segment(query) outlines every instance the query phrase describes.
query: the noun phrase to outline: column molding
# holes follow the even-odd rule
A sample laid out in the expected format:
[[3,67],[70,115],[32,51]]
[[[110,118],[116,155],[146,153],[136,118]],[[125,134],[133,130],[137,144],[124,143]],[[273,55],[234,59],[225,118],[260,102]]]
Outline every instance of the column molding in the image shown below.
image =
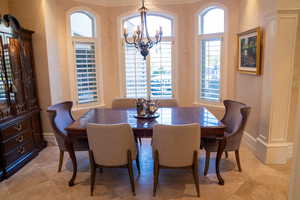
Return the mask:
[[260,124],[259,135],[255,138],[246,133],[243,140],[254,152],[258,158],[267,164],[284,164],[292,157],[293,147],[293,143],[288,141],[288,130],[291,102],[292,89],[294,84],[294,72],[295,64],[294,62],[296,46],[298,19],[298,12],[284,11],[279,11],[266,14],[264,17],[263,24],[268,30],[269,37],[274,36],[274,38],[264,38],[264,42],[268,42],[266,45],[268,49],[264,49],[265,56],[264,61],[264,65],[266,74],[263,73],[264,79],[262,91],[261,123]]

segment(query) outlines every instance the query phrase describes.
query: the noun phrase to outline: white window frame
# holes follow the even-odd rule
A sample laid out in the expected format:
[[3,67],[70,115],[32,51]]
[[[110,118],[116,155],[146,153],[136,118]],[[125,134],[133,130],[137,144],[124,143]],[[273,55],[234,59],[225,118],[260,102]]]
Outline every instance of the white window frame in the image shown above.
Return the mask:
[[[87,109],[100,106],[104,106],[104,96],[102,71],[101,54],[100,47],[101,45],[99,24],[100,24],[99,16],[93,11],[88,8],[84,7],[78,7],[71,9],[67,12],[66,16],[67,20],[67,35],[68,63],[69,79],[71,95],[71,98],[74,104],[73,110]],[[96,102],[81,104],[78,103],[77,75],[76,70],[76,57],[75,50],[74,46],[76,42],[90,43],[94,43],[95,47],[96,74],[97,88],[97,92],[98,98]],[[89,16],[93,21],[93,38],[85,37],[77,37],[72,36],[71,29],[71,21],[70,19],[72,14],[77,12],[81,12]]]
[[[152,11],[146,14],[149,15],[155,15],[161,17],[167,18],[167,19],[171,20],[171,26],[172,36],[163,37],[161,41],[171,41],[172,43],[172,59],[171,57],[172,63],[172,97],[168,98],[156,98],[159,99],[177,99],[177,85],[176,83],[178,79],[176,71],[177,71],[177,54],[176,41],[178,40],[176,32],[177,28],[176,19],[177,17],[164,11]],[[126,99],[126,88],[125,57],[124,45],[125,45],[124,41],[123,32],[124,22],[134,17],[139,17],[140,15],[139,13],[136,13],[132,14],[128,14],[119,17],[119,23],[118,36],[120,39],[120,64],[120,91],[121,97],[125,97]],[[147,56],[146,65],[147,68],[151,67],[150,66],[150,61],[149,56]],[[151,72],[149,71],[151,70],[147,69],[147,73]],[[146,87],[150,87],[149,83]],[[151,39],[155,39],[153,36]],[[147,76],[147,82],[149,81]]]
[[[226,7],[220,4],[209,4],[211,5],[206,5],[202,8],[196,12],[195,16],[196,28],[195,41],[196,45],[195,54],[195,96],[194,105],[198,105],[211,106],[220,108],[224,108],[222,102],[227,96],[227,64],[226,60],[227,50],[227,40],[228,36],[227,29],[227,11]],[[221,40],[220,77],[220,97],[219,101],[211,101],[201,98],[200,89],[201,91],[201,83],[202,57],[199,55],[202,55],[202,43],[201,41],[206,39],[219,39]],[[202,18],[208,11],[215,8],[218,8],[224,10],[224,32],[221,33],[203,34],[200,31],[203,25]]]

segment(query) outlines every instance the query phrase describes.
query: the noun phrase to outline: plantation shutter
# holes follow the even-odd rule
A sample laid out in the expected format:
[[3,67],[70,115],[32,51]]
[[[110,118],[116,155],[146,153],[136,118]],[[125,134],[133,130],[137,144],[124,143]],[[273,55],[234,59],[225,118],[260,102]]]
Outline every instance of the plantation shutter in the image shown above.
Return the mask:
[[76,70],[77,88],[78,104],[85,104],[90,103],[97,102],[99,97],[98,98],[97,77],[96,70],[95,47],[95,43],[93,42],[75,42],[74,46],[75,48],[76,66]]
[[146,98],[147,96],[147,75],[146,62],[139,52],[134,46],[126,44],[125,47],[125,73],[126,97],[131,98],[139,98],[141,97]]
[[151,92],[151,98],[172,98],[172,41],[162,41],[162,42],[152,48],[150,51],[151,80],[151,84],[150,88]]
[[212,101],[219,101],[220,99],[220,74],[221,52],[221,48],[222,42],[220,38],[214,38],[212,39],[206,39],[200,40],[201,44],[201,57],[202,57],[200,85],[201,85],[200,92],[200,98],[205,100]]

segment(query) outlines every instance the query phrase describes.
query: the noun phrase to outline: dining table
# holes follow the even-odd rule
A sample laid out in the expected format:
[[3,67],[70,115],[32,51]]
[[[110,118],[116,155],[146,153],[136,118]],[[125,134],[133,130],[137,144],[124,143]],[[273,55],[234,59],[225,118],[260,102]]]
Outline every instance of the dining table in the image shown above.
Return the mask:
[[108,108],[97,108],[91,109],[78,119],[76,120],[65,129],[67,133],[69,142],[66,142],[66,148],[72,162],[73,168],[73,173],[68,186],[73,186],[76,178],[77,170],[77,162],[75,153],[72,145],[75,140],[85,140],[88,146],[87,137],[87,124],[91,123],[100,124],[115,124],[126,123],[130,125],[133,131],[135,138],[151,138],[153,133],[153,128],[156,124],[175,125],[197,123],[201,126],[201,140],[210,139],[214,139],[218,141],[218,148],[215,165],[216,174],[219,185],[224,185],[224,181],[220,173],[220,163],[225,147],[226,143],[225,130],[226,126],[219,120],[205,107],[164,107],[157,110],[158,117],[153,119],[140,119],[136,118],[137,112],[135,108],[116,109]]

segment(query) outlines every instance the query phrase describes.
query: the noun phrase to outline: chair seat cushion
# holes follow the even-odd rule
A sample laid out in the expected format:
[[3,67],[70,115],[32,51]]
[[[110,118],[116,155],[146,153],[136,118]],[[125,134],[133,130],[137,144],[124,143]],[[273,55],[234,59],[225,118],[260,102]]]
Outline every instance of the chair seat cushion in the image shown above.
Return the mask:
[[[216,139],[212,138],[206,138],[201,140],[201,146],[204,147],[205,150],[209,152],[217,152],[218,150],[218,141]],[[231,134],[227,132],[225,132],[225,136],[227,140],[227,145],[226,143],[225,151],[233,151],[237,150],[236,145],[231,145],[232,142],[230,141],[230,137],[229,137]]]

